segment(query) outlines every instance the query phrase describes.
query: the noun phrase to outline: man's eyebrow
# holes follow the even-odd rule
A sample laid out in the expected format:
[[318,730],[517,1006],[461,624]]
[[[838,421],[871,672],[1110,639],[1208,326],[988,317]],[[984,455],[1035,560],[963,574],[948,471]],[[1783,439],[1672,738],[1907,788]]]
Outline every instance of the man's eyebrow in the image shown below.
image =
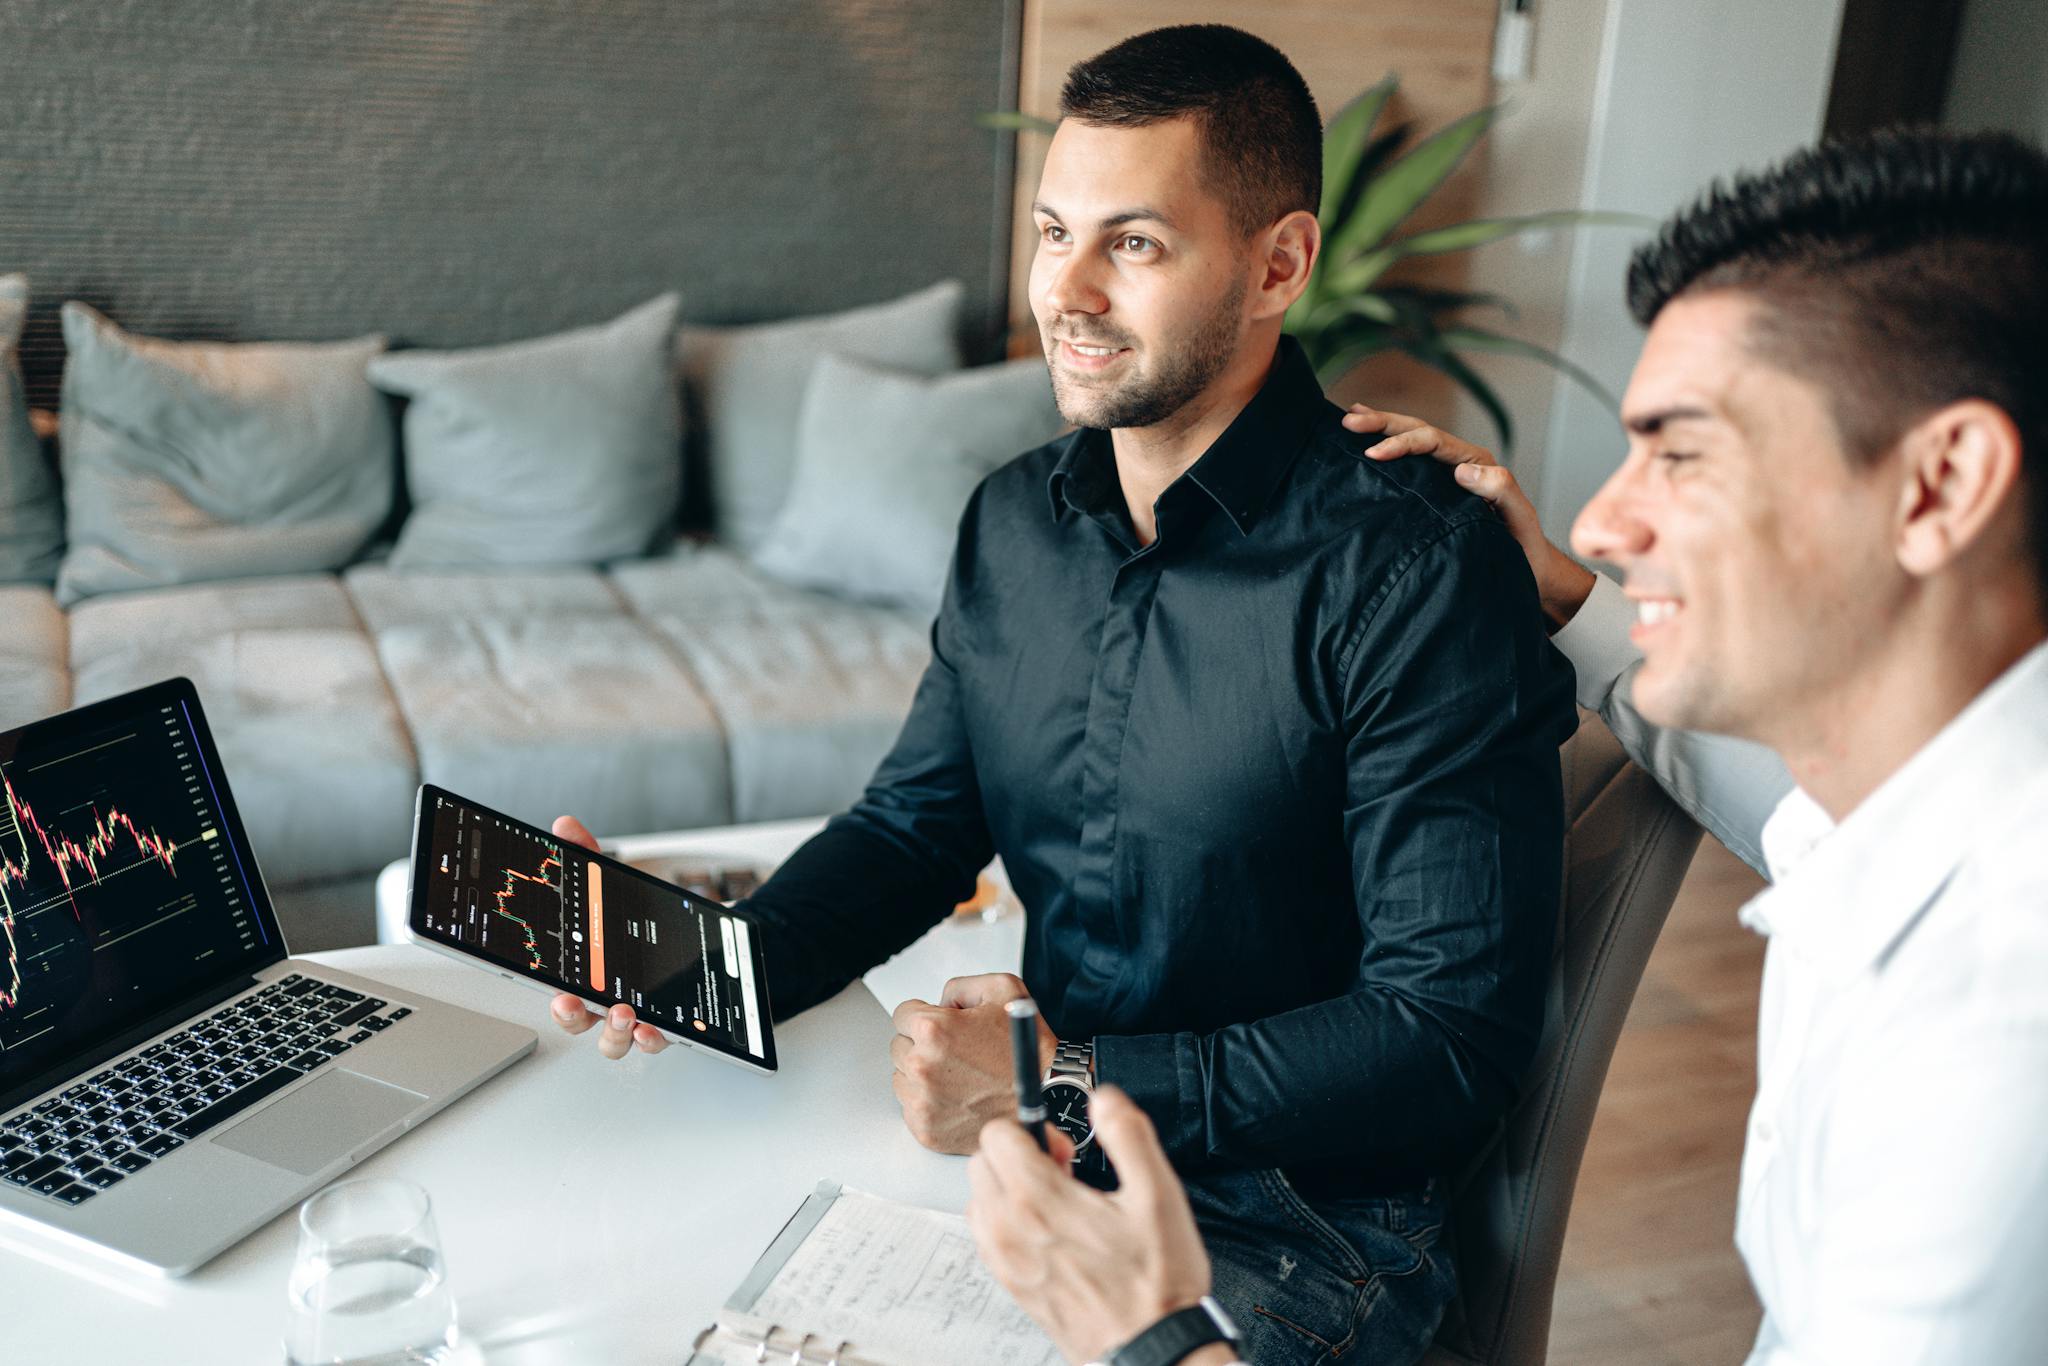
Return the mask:
[[1716,415],[1703,408],[1692,406],[1674,406],[1624,418],[1624,427],[1633,434],[1645,436],[1655,435],[1666,425],[1673,422],[1689,420],[1715,420]]
[[[1100,229],[1110,229],[1135,221],[1146,221],[1155,222],[1171,231],[1179,231],[1179,224],[1158,210],[1142,206],[1122,210],[1102,218],[1097,225]],[[1042,201],[1034,201],[1031,208],[1034,213],[1041,214],[1060,222],[1066,221],[1057,211]]]

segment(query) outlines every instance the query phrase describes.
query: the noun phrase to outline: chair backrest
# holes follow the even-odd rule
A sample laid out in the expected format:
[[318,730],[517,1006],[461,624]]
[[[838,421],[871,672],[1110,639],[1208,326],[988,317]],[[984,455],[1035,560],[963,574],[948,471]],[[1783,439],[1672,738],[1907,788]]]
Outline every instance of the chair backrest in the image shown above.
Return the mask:
[[1542,1039],[1518,1104],[1454,1193],[1452,1234],[1462,1282],[1424,1366],[1540,1366],[1545,1361],[1554,1287],[1573,1190],[1604,1078],[1632,997],[1700,838],[1700,830],[1623,751],[1600,719],[1582,711],[1580,728],[1561,750],[1567,819],[1561,923],[1551,974]]

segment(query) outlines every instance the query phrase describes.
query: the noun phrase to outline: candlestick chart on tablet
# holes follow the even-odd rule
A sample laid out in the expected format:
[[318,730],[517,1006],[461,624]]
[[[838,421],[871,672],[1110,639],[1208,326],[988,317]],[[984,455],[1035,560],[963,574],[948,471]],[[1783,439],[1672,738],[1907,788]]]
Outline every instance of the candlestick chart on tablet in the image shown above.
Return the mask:
[[764,1056],[764,1023],[747,920],[670,885],[631,873],[534,828],[438,793],[433,798],[422,926],[430,937],[456,943],[521,974],[583,995],[631,1004],[641,1018],[725,1052]]

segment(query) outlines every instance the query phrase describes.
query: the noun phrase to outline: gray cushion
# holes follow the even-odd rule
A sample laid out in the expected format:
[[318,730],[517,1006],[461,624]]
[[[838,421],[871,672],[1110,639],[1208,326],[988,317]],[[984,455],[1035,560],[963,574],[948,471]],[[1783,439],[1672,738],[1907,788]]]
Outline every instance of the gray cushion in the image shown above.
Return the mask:
[[843,811],[859,796],[900,730],[929,655],[927,626],[907,614],[835,602],[811,610],[709,626],[698,616],[662,616],[652,620],[694,671],[724,728],[731,763],[733,820],[747,822]]
[[277,887],[372,872],[407,849],[418,766],[369,638],[353,625],[345,629],[283,627],[221,630],[205,638],[104,654],[79,667],[74,679],[78,703],[99,700],[166,677],[184,675],[193,679],[220,748],[224,770],[265,878]]
[[672,522],[681,486],[680,420],[673,373],[668,360],[679,296],[667,293],[608,323],[508,345],[447,352],[414,351],[380,357],[369,369],[374,384],[413,399],[404,419],[406,478],[413,505],[390,560],[394,568],[590,563],[645,553]]
[[365,380],[364,364],[385,346],[380,336],[326,344],[272,343],[230,344],[169,342],[129,334],[84,304],[68,303],[61,310],[68,355],[63,384],[62,447],[68,542],[57,581],[57,599],[67,605],[92,594],[205,580],[336,568],[357,555],[388,515],[393,493],[392,441],[387,406]]
[[752,558],[762,570],[791,583],[935,613],[962,513],[976,484],[1020,453],[1048,442],[1064,428],[1042,358],[1029,358],[928,379],[829,355],[819,359],[801,403],[795,471],[788,500]]
[[31,426],[19,365],[18,346],[29,303],[27,278],[19,274],[0,276],[0,582],[51,582],[56,574],[63,543],[62,511],[56,482],[40,443]]
[[815,613],[828,604],[820,595],[767,577],[740,556],[715,544],[682,542],[662,556],[612,566],[608,574],[614,588],[635,612],[647,617],[676,616],[690,622],[719,623]]
[[70,671],[66,664],[67,634],[65,617],[48,589],[38,586],[0,586],[0,698],[0,731],[65,710],[70,700]]
[[360,625],[347,596],[334,576],[322,574],[220,582],[101,597],[81,603],[69,613],[71,662],[75,669],[115,654],[151,656],[195,644],[226,633],[285,629],[360,630]]
[[396,626],[456,620],[538,620],[621,615],[624,603],[598,571],[583,566],[532,570],[458,570],[397,572],[380,563],[353,566],[342,576],[346,590],[362,620],[373,632]]
[[378,650],[418,747],[423,778],[543,825],[559,814],[574,813],[601,834],[725,824],[732,820],[724,744],[709,704],[668,648],[644,623],[628,618],[543,618],[533,621],[459,621],[391,628],[378,633]]
[[743,550],[758,545],[786,497],[795,457],[798,401],[819,357],[833,352],[925,374],[940,374],[961,364],[957,339],[964,288],[958,281],[945,281],[893,301],[828,315],[738,327],[685,327],[678,337],[677,353],[685,382],[701,421],[706,473],[718,534]]

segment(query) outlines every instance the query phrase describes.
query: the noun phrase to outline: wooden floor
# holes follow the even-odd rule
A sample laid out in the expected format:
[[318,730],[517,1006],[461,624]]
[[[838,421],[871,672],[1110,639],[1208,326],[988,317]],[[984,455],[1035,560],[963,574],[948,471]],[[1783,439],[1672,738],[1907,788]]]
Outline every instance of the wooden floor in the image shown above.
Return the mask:
[[1755,1081],[1755,1025],[1764,941],[1737,923],[1736,910],[1763,885],[1754,873],[1710,839],[1704,842],[1645,972],[1605,1084],[1576,1191],[1556,1295],[1549,1359],[1553,1366],[1690,1366],[1743,1361],[1761,1314],[1732,1241],[1742,1135]]

